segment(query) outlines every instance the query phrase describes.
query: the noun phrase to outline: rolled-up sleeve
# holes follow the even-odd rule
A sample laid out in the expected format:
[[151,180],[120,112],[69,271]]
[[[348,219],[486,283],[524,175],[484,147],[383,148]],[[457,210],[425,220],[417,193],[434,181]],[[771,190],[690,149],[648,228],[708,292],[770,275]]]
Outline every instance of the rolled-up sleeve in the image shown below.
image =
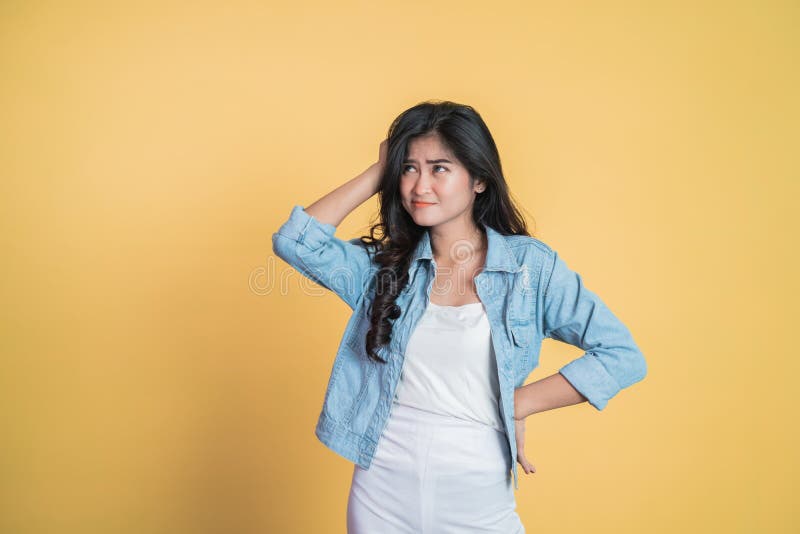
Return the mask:
[[272,236],[273,252],[307,278],[334,292],[354,310],[371,270],[371,260],[367,251],[358,238],[343,240],[334,236],[336,226],[321,222],[306,212],[302,205],[294,205],[289,217]]
[[578,347],[585,351],[583,355],[560,368],[559,372],[598,410],[602,410],[611,398],[621,390],[643,379],[647,372],[647,365],[643,355],[625,324],[618,319],[599,297],[585,286],[581,276],[570,269],[558,253],[553,250],[549,265],[549,277],[544,294],[544,335]]

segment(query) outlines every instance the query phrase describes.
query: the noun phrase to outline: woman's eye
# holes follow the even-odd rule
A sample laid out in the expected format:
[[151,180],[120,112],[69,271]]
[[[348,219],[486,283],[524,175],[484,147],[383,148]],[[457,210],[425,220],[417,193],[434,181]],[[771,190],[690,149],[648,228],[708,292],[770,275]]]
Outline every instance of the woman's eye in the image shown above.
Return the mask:
[[[403,168],[403,173],[408,172],[406,171],[410,168],[412,169],[414,168],[413,165],[405,165]],[[435,165],[434,168],[434,170],[440,168],[446,171],[448,169],[447,168],[441,165]]]

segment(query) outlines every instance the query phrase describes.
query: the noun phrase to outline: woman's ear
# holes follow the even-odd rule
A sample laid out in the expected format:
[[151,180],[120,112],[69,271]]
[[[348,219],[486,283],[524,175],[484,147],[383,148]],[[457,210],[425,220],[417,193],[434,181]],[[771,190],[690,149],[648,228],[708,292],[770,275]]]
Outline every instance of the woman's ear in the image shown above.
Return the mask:
[[473,189],[476,193],[482,193],[486,188],[486,182],[482,179],[477,179],[474,184]]

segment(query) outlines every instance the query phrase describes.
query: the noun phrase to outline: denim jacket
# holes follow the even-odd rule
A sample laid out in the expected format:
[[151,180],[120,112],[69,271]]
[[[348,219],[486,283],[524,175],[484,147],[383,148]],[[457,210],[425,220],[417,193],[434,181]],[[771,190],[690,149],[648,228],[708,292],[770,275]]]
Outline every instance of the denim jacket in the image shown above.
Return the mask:
[[[551,247],[533,236],[505,235],[485,226],[488,242],[485,266],[473,280],[490,322],[501,394],[498,408],[504,424],[513,467],[514,487],[518,490],[517,455],[514,419],[514,392],[538,365],[540,346],[547,337],[580,347],[585,353],[558,370],[597,410],[602,410],[610,399],[621,390],[643,379],[647,371],[645,360],[628,329]],[[273,252],[307,278],[335,293],[353,310],[336,353],[315,434],[326,447],[368,470],[391,410],[409,338],[427,306],[436,272],[428,231],[423,233],[410,262],[408,283],[395,302],[402,312],[394,322],[390,343],[377,351],[387,364],[374,362],[366,356],[365,337],[370,324],[368,309],[374,298],[374,276],[378,269],[357,237],[346,241],[334,236],[336,226],[318,221],[299,205],[294,206],[289,217],[272,236]]]

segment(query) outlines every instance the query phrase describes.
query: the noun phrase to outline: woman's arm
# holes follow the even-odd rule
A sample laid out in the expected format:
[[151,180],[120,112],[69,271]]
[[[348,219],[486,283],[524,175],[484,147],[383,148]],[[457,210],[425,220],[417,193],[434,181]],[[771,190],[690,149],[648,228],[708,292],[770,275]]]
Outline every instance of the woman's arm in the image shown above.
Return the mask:
[[[534,402],[553,407],[576,397],[562,381],[566,380],[598,411],[605,408],[609,400],[621,390],[643,379],[647,373],[647,363],[627,326],[614,314],[598,295],[586,287],[580,274],[570,269],[561,257],[553,250],[549,279],[543,294],[543,322],[544,336],[576,346],[584,350],[584,354],[558,369],[559,376],[551,377],[546,385],[535,388],[545,388],[545,399]],[[524,398],[532,395],[527,390]]]
[[386,156],[386,140],[380,143],[379,154],[379,160],[368,167],[365,171],[336,188],[305,208],[306,213],[312,216],[322,223],[338,226],[348,214],[375,194],[378,190]]
[[307,278],[334,292],[354,310],[362,294],[365,283],[370,278],[372,263],[367,252],[359,238],[345,240],[335,237],[336,227],[346,215],[376,192],[383,170],[386,142],[381,143],[381,155],[378,163],[372,165],[362,173],[321,198],[307,208],[300,205],[294,206],[289,217],[272,236],[273,252]]
[[532,414],[584,402],[588,400],[579,392],[559,372],[547,377],[515,389],[514,397],[515,419],[521,420]]

